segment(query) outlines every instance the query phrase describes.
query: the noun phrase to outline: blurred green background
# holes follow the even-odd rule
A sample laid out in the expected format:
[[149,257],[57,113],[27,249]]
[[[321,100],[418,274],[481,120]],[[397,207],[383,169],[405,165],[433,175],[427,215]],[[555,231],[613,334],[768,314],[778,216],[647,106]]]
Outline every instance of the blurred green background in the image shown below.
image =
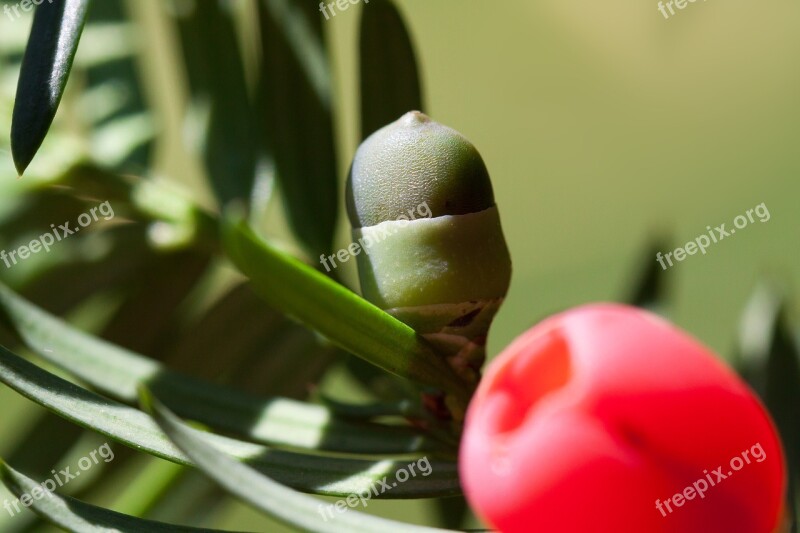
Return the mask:
[[[693,4],[666,21],[657,9],[657,2],[551,0],[486,2],[446,0],[397,0],[415,43],[429,116],[464,133],[479,149],[490,171],[514,265],[511,290],[490,334],[489,356],[546,315],[584,302],[626,299],[647,262],[656,260],[649,247],[659,238],[665,253],[707,231],[705,226],[732,225],[733,218],[764,202],[772,218],[752,225],[669,269],[668,317],[728,359],[734,354],[738,324],[747,299],[760,279],[771,279],[788,290],[796,324],[796,302],[800,301],[800,151],[800,68],[799,3],[786,0],[740,3],[715,0]],[[137,34],[116,37],[133,40],[140,49],[138,64],[150,90],[144,97],[155,112],[159,134],[156,153],[160,174],[190,186],[200,201],[209,204],[211,196],[200,177],[203,173],[182,144],[187,90],[173,45],[176,39],[160,0],[129,0],[126,8],[140,25]],[[334,111],[341,184],[358,143],[357,39],[360,10],[370,8],[362,2],[322,24],[333,53]],[[8,150],[8,128],[17,73],[2,71],[0,119],[0,191],[7,197],[20,186]],[[39,409],[2,386],[0,396],[0,456],[12,449],[19,431]],[[414,502],[374,502],[367,510],[418,523],[432,519],[433,509]],[[268,521],[237,502],[207,525],[222,528],[264,528]],[[30,21],[0,18],[0,44],[26,37]],[[270,235],[286,236],[280,205],[276,202],[265,227]],[[349,243],[349,227],[340,215],[337,244]],[[344,281],[356,288],[352,261],[343,268]],[[83,41],[77,59],[90,57],[97,45]],[[48,173],[44,162],[34,163],[32,175]],[[247,11],[242,11],[241,26],[252,23]],[[61,112],[56,124],[68,122],[68,112]],[[43,149],[53,148],[58,139],[50,137]],[[65,104],[78,97],[69,87]]]

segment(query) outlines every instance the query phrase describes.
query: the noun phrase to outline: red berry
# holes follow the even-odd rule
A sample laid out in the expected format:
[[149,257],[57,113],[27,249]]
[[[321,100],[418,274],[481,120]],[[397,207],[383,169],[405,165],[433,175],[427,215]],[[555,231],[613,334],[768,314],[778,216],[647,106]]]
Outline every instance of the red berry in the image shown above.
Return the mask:
[[706,348],[659,317],[629,306],[603,304],[580,307],[555,316],[525,332],[491,363],[469,407],[460,455],[460,476],[468,500],[482,518],[503,532],[570,533],[736,532],[770,533],[778,527],[786,487],[785,462],[777,432],[764,408],[749,388]]

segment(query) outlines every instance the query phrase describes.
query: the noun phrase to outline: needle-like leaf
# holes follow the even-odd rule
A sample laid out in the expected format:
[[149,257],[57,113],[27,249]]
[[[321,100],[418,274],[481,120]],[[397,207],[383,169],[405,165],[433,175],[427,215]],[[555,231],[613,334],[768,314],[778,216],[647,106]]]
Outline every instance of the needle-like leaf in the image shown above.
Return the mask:
[[79,533],[110,533],[114,532],[137,533],[213,532],[219,530],[203,529],[172,525],[133,517],[84,503],[71,497],[63,496],[42,490],[42,486],[30,478],[17,471],[0,459],[0,478],[7,488],[18,497],[34,494],[43,494],[38,498],[31,498],[30,509],[49,522],[68,531]]
[[263,125],[260,136],[264,149],[274,160],[277,181],[289,225],[310,256],[329,251],[333,238],[338,210],[337,173],[334,126],[331,108],[331,74],[320,14],[315,2],[301,2],[286,0],[262,0],[257,3],[261,38],[261,62],[257,91],[258,123]]
[[170,371],[158,362],[80,331],[28,302],[0,283],[0,320],[9,324],[31,350],[110,397],[129,403],[137,403],[137,385],[147,382],[177,413],[208,425],[269,444],[295,448],[367,454],[404,453],[437,449],[437,445],[411,429],[347,422],[336,417],[329,408],[280,397],[260,397]]
[[454,393],[465,406],[470,394],[446,363],[408,326],[329,278],[288,255],[279,251],[257,236],[243,219],[232,216],[223,221],[223,240],[228,255],[244,274],[249,277],[257,293],[271,305],[315,330],[342,348],[385,370],[418,383]]
[[[447,530],[411,525],[371,516],[352,510],[342,513],[337,510],[332,518],[324,513],[324,509],[318,500],[292,490],[223,454],[196,437],[192,429],[184,424],[145,389],[141,389],[142,405],[148,410],[167,435],[211,478],[231,494],[289,525],[311,532],[330,533],[365,533],[389,531],[400,533],[423,533],[442,532]],[[373,493],[369,489],[362,493],[353,493],[351,497],[363,498],[363,502],[368,502]],[[396,482],[387,481],[397,486]],[[348,498],[349,505],[352,498]]]
[[[149,416],[138,410],[115,402],[64,380],[28,362],[0,346],[0,381],[31,400],[75,423],[104,435],[135,449],[180,464],[193,465],[192,461],[167,438]],[[197,436],[224,453],[251,464],[255,468],[263,471],[280,482],[305,492],[341,496],[365,490],[378,480],[395,474],[407,465],[408,459],[370,460],[312,455],[273,450],[267,447],[197,430]],[[453,495],[460,492],[456,463],[444,460],[429,460],[433,471],[428,477],[412,478],[386,494],[386,498],[414,498]]]
[[11,128],[11,144],[13,157],[17,171],[22,175],[41,145],[56,114],[72,65],[82,31],[89,0],[62,0],[64,1],[43,3],[36,8],[30,36],[23,60],[17,89]]
[[362,139],[409,111],[415,110],[424,111],[419,73],[411,40],[402,18],[392,0],[375,0],[364,7],[361,20],[359,49],[360,65],[361,131]]

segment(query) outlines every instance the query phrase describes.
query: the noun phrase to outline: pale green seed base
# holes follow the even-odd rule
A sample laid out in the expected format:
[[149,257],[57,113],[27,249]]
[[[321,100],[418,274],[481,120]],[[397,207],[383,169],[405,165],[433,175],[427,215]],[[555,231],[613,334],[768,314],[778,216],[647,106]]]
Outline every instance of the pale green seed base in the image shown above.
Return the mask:
[[505,296],[510,281],[511,267],[509,253],[503,238],[497,206],[479,212],[462,215],[450,215],[412,220],[387,221],[376,225],[352,230],[354,239],[365,244],[364,250],[357,256],[362,293],[367,299],[384,309],[491,300]]

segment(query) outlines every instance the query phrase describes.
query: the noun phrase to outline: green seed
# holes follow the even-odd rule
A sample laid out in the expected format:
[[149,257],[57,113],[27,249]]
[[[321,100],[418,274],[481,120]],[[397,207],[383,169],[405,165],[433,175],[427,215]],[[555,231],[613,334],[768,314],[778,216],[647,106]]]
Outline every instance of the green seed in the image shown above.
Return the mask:
[[348,181],[346,195],[348,212],[353,228],[372,226],[384,221],[397,220],[424,203],[429,207],[434,217],[478,212],[494,205],[494,199],[489,175],[483,160],[470,142],[456,131],[432,120],[421,112],[411,111],[391,124],[375,132],[362,143],[355,156]]
[[347,205],[354,238],[364,250],[357,258],[362,294],[369,300],[414,328],[436,347],[465,381],[475,383],[485,356],[485,342],[490,324],[506,293],[510,282],[511,264],[487,170],[478,152],[468,140],[454,130],[435,122],[421,112],[413,111],[371,135],[358,149],[353,162],[347,188]]

